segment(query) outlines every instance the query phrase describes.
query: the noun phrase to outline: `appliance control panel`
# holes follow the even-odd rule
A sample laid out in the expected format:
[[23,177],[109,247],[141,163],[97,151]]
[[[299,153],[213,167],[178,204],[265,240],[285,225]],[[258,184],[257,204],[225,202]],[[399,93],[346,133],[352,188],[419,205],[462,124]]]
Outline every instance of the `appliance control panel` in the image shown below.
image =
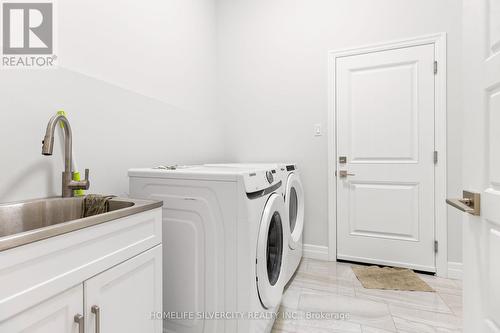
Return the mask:
[[251,193],[265,190],[271,187],[276,186],[280,182],[273,174],[273,170],[269,169],[270,170],[266,170],[256,170],[245,174],[244,177],[245,188],[247,193]]

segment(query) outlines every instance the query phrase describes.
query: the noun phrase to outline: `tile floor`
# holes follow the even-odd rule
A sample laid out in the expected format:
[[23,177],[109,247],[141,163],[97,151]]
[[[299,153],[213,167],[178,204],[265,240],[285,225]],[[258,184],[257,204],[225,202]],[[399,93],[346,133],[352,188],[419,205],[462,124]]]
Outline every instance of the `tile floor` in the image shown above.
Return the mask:
[[[319,261],[304,258],[295,276],[286,289],[280,310],[287,318],[280,316],[273,328],[274,333],[351,333],[374,333],[395,332],[400,333],[461,332],[462,320],[462,293],[460,281],[440,278],[423,274],[419,276],[437,292],[411,292],[364,289],[352,271],[351,264]],[[310,318],[311,314],[329,316],[342,313],[348,314],[349,318],[343,319]]]

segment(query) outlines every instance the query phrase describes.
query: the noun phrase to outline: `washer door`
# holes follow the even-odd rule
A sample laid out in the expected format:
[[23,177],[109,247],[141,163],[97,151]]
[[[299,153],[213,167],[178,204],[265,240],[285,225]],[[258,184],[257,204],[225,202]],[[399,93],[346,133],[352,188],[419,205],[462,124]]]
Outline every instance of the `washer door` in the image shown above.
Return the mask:
[[304,223],[304,194],[302,184],[297,174],[291,173],[288,177],[287,181],[285,199],[285,207],[288,211],[288,219],[290,231],[290,236],[288,242],[289,246],[292,250],[297,248],[299,245],[299,241],[303,231]]
[[281,302],[284,286],[285,257],[286,243],[285,225],[282,223],[286,223],[284,202],[281,196],[274,193],[269,198],[265,206],[260,225],[257,246],[257,258],[256,262],[257,284],[258,291],[261,302],[264,308],[268,309],[278,306]]

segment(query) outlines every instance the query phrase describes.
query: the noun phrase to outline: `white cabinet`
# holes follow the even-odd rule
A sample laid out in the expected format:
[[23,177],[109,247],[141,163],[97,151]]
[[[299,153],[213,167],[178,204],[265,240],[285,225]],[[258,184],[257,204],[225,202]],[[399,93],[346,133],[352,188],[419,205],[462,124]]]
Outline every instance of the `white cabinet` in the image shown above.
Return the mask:
[[[152,314],[161,309],[162,299],[162,285],[161,281],[162,259],[162,247],[159,245],[147,251],[93,277],[81,284],[37,304],[0,323],[0,333],[80,333],[80,324],[76,322],[75,316],[82,316],[81,324],[85,333],[122,332],[161,333],[162,329],[162,320],[154,320]],[[84,303],[86,307],[84,313]]]
[[11,333],[17,332],[30,333],[54,333],[58,332],[65,333],[79,333],[79,328],[74,319],[75,315],[83,315],[83,285],[80,284],[32,307],[15,315],[7,320],[0,323],[0,332]]
[[84,282],[85,296],[86,328],[86,333],[123,332],[162,333],[162,320],[153,320],[152,313],[161,309],[162,297],[162,283],[161,279],[162,259],[162,250],[160,245],[137,256],[88,280]]
[[[162,311],[162,217],[161,208],[151,210],[4,251],[0,251],[0,333],[158,333],[162,332],[162,321],[151,315]],[[83,316],[81,326],[75,322],[75,315]],[[92,306],[98,306],[100,311],[92,311]],[[101,323],[95,322],[98,316]],[[95,330],[98,323],[100,330]]]

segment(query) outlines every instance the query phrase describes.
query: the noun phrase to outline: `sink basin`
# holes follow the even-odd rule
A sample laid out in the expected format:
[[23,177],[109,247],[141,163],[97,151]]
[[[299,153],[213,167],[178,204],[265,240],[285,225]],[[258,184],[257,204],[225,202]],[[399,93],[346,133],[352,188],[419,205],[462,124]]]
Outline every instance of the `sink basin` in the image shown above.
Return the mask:
[[[4,205],[0,205],[0,237],[6,236],[62,223],[81,218],[83,197],[76,198],[57,198],[37,200]],[[110,202],[110,207],[109,212],[135,205],[133,202],[119,201],[114,200]]]
[[102,214],[81,218],[83,197],[65,198],[53,198],[39,199],[0,205],[0,251],[58,235],[120,218],[162,206],[161,202],[123,198],[114,198],[109,201],[109,211]]

